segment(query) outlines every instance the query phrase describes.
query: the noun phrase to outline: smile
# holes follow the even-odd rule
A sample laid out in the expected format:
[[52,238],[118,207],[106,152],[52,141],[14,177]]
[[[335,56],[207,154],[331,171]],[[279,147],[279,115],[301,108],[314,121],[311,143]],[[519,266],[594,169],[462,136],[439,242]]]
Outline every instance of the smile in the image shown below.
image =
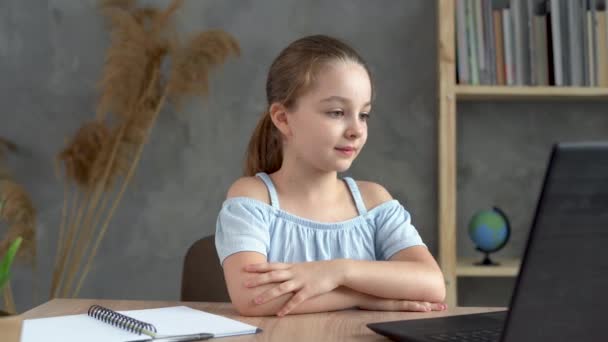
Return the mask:
[[341,154],[347,156],[351,156],[355,154],[356,150],[356,149],[348,147],[344,147],[346,148],[334,148]]

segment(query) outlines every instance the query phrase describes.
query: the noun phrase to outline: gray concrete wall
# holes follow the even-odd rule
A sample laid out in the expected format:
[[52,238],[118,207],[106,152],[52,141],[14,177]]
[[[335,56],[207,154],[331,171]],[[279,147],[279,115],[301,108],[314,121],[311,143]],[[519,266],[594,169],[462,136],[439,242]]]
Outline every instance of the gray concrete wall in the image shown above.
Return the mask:
[[[265,104],[264,85],[268,66],[281,49],[298,37],[319,33],[334,35],[351,43],[368,61],[375,75],[378,97],[370,127],[370,141],[350,172],[356,178],[380,182],[411,211],[415,224],[433,253],[437,253],[436,33],[435,2],[426,0],[353,1],[237,0],[210,1],[188,0],[177,16],[180,32],[191,33],[218,27],[234,35],[242,46],[242,57],[230,61],[212,75],[210,98],[205,102],[191,101],[179,114],[168,108],[162,113],[144,153],[135,178],[111,224],[81,296],[98,298],[178,300],[182,259],[188,246],[199,238],[214,233],[216,216],[229,185],[240,175],[244,150],[251,132]],[[16,266],[13,283],[18,308],[22,311],[47,300],[63,197],[62,185],[54,176],[53,159],[79,125],[93,117],[96,98],[95,85],[99,78],[108,38],[94,1],[55,0],[41,1],[1,0],[0,11],[0,135],[15,141],[23,151],[9,160],[19,180],[28,188],[39,214],[38,235],[39,253],[36,277],[26,267]],[[521,254],[551,142],[555,140],[605,138],[608,126],[603,103],[478,103],[459,105],[459,218],[461,228],[475,210],[497,204],[510,215],[514,225],[513,242],[498,254],[508,256]],[[512,279],[463,279],[461,290],[462,305],[505,305],[511,292]],[[459,233],[459,249],[463,255],[476,255],[462,228]]]

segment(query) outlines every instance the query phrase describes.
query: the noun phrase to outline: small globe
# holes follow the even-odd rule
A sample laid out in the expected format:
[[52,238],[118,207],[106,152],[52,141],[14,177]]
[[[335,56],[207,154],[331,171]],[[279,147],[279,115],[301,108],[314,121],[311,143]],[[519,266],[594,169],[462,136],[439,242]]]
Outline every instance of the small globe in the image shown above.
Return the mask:
[[468,230],[469,236],[475,245],[476,249],[486,254],[485,259],[480,263],[486,265],[496,264],[489,259],[489,254],[497,251],[504,247],[508,241],[510,236],[510,225],[507,216],[498,208],[495,207],[490,210],[483,210],[475,214],[471,219],[469,223]]

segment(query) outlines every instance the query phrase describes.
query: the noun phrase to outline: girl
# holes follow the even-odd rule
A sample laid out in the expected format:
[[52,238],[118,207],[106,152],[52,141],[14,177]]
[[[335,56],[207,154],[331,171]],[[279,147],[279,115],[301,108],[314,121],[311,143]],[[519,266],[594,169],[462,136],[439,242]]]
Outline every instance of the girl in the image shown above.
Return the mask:
[[348,169],[365,144],[373,94],[370,72],[364,61],[351,47],[334,38],[318,35],[299,39],[285,48],[271,65],[266,86],[268,107],[257,126],[248,147],[245,175],[231,186],[217,219],[216,244],[231,301],[240,314],[250,316],[329,311],[355,307],[371,310],[412,311],[445,310],[444,300],[445,290],[442,273],[412,224],[409,213],[380,185],[336,176]]

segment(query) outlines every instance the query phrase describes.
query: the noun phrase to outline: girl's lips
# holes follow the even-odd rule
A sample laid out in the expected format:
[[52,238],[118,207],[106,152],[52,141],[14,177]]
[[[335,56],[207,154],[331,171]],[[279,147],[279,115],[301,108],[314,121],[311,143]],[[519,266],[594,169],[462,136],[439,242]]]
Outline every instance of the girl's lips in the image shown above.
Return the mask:
[[351,156],[355,153],[356,149],[348,147],[343,147],[345,148],[336,148],[337,151],[342,154],[347,156]]

